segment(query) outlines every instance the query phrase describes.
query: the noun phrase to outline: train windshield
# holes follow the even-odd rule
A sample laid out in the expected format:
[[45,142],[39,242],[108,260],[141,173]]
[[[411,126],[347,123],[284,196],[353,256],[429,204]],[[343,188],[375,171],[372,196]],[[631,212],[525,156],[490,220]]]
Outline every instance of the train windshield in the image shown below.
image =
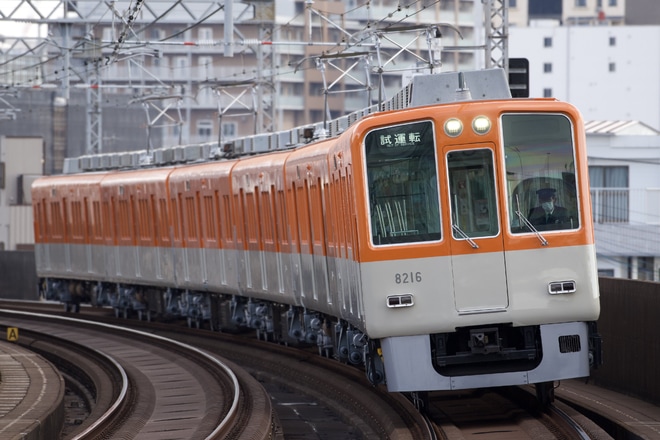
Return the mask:
[[579,227],[578,202],[576,185],[575,156],[571,121],[563,114],[504,114],[502,118],[502,132],[505,157],[510,226],[513,233],[528,233],[536,231],[545,231],[575,229]]
[[427,241],[437,241],[441,238],[436,154],[433,125],[431,121],[424,121],[387,127],[370,131],[365,138],[365,150],[370,208],[372,243],[378,245]]

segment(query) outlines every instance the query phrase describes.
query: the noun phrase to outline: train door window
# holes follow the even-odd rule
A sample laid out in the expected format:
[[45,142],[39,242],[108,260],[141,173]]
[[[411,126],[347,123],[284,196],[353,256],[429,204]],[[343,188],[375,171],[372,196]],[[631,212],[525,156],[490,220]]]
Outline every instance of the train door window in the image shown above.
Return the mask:
[[93,238],[92,220],[91,220],[90,216],[89,201],[87,197],[84,197],[82,208],[83,208],[84,233],[84,235],[88,240]]
[[259,188],[254,188],[243,193],[244,199],[244,208],[243,212],[246,228],[245,232],[247,241],[253,244],[257,244],[259,241],[258,224],[259,218],[257,210],[258,199],[256,201],[256,192]]
[[286,201],[286,195],[285,191],[281,189],[277,191],[277,209],[278,213],[277,217],[277,234],[281,242],[282,247],[289,244],[289,237],[290,231],[288,225],[286,209],[287,204]]
[[181,196],[179,193],[178,198],[175,196],[171,198],[172,216],[172,224],[173,232],[172,237],[175,242],[180,242],[181,240],[182,209]]
[[303,180],[296,186],[295,193],[295,206],[297,207],[298,223],[298,232],[301,251],[307,251],[303,253],[311,253],[310,227],[309,192],[307,180]]
[[507,200],[509,207],[509,220],[511,230],[513,234],[565,229],[575,229],[579,227],[577,182],[572,124],[567,116],[560,114],[536,114],[504,114],[501,119],[506,171]]
[[273,223],[273,215],[272,206],[270,198],[271,193],[267,190],[263,190],[265,191],[260,191],[262,201],[261,199],[260,209],[261,217],[260,222],[262,230],[262,238],[264,243],[271,245],[274,243]]
[[119,214],[119,238],[126,240],[126,239],[130,239],[130,235],[129,228],[130,220],[129,205],[127,200],[118,200]]
[[63,223],[62,214],[60,208],[60,202],[56,201],[51,202],[51,208],[52,230],[52,236],[55,238],[64,238],[63,227]]
[[372,240],[373,244],[378,245],[441,240],[438,189],[437,164],[433,124],[430,120],[412,123],[402,124],[373,130],[366,135],[364,142]]
[[447,154],[447,162],[451,203],[452,233],[454,238],[461,239],[478,237],[495,236],[499,233],[493,159],[492,150],[485,148],[481,149],[475,149],[452,151]]
[[169,243],[171,234],[173,234],[173,226],[170,226],[168,209],[167,200],[164,198],[159,198],[159,210],[157,218],[158,218],[160,223],[159,228],[161,240],[164,243]]
[[224,220],[223,217],[222,202],[222,198],[217,190],[216,190],[213,197],[215,210],[214,215],[214,219],[209,219],[214,222],[214,234],[216,230],[218,235],[213,235],[219,243],[222,239],[222,232],[223,234],[222,225]]
[[92,201],[92,211],[93,226],[92,224],[93,232],[93,236],[95,240],[100,240],[103,238],[102,221],[101,205],[100,201]]
[[309,179],[310,191],[310,207],[311,239],[315,245],[323,244],[324,240],[324,215],[322,195],[322,185],[321,180],[319,177],[316,181]]
[[203,195],[203,202],[203,235],[207,242],[215,243],[216,239],[216,229],[215,227],[214,216],[216,212],[214,208],[214,199],[213,195]]
[[82,240],[84,237],[84,233],[81,201],[73,201],[71,204],[71,238],[75,240]]
[[116,212],[114,208],[114,199],[109,200],[104,200],[102,204],[103,224],[103,234],[105,239],[109,241],[114,239],[115,223],[115,217],[114,215]]
[[148,204],[147,200],[143,198],[139,198],[137,201],[137,210],[136,214],[137,220],[136,222],[137,226],[137,237],[139,241],[143,244],[148,241],[149,235],[148,230],[149,226],[148,211]]
[[189,196],[185,198],[185,202],[186,221],[184,225],[186,232],[184,239],[188,242],[196,242],[198,237],[196,224],[197,220],[197,216],[194,196]]
[[233,221],[231,209],[231,199],[229,195],[225,194],[222,197],[223,212],[224,222],[221,223],[221,226],[224,225],[223,235],[225,240],[230,243],[234,241],[231,226]]

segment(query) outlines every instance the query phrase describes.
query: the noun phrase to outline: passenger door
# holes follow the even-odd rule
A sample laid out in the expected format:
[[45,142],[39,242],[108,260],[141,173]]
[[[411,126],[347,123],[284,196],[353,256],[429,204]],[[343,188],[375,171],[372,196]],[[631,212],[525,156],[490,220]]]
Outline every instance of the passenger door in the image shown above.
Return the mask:
[[451,230],[450,238],[455,306],[459,314],[487,313],[506,310],[508,303],[508,297],[505,270],[503,239],[499,220],[498,199],[494,146],[490,143],[460,146],[449,146],[444,148],[447,169]]

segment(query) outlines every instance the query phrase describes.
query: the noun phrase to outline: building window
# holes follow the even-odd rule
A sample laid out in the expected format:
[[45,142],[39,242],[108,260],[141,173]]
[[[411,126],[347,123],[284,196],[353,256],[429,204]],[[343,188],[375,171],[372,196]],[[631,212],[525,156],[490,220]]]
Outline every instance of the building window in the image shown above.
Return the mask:
[[552,97],[552,89],[550,88],[544,88],[543,91],[543,97],[547,98]]
[[598,223],[627,223],[629,218],[629,170],[628,166],[589,166],[589,179],[590,179],[594,221]]
[[544,73],[551,73],[552,71],[552,63],[544,63],[543,68]]
[[311,95],[316,96],[323,95],[325,90],[324,87],[323,83],[317,82],[310,82],[309,85],[308,93]]
[[213,122],[210,120],[199,120],[197,123],[197,133],[200,140],[207,140],[211,139],[213,128]]
[[609,46],[615,46],[616,44],[616,37],[612,36],[610,37],[609,38]]
[[176,78],[184,79],[189,78],[190,71],[188,62],[188,58],[184,56],[180,56],[175,58],[175,64],[174,66]]
[[598,269],[598,276],[601,277],[614,277],[614,269]]
[[198,39],[204,41],[212,41],[213,39],[213,29],[209,27],[200,27],[198,31]]
[[516,8],[517,6],[517,0],[509,0],[509,7],[512,8]]
[[213,58],[209,56],[202,56],[198,58],[198,63],[199,69],[198,74],[198,78],[203,79],[207,79],[213,76]]
[[153,28],[149,30],[149,39],[156,41],[164,40],[165,36],[165,32],[163,29]]
[[638,257],[637,262],[637,279],[640,280],[650,281],[654,281],[654,257]]
[[552,47],[552,37],[545,37],[544,40],[544,47]]
[[616,7],[617,5],[617,0],[609,0],[608,5],[611,7]]
[[586,0],[575,0],[575,7],[586,7]]
[[237,135],[237,124],[234,122],[223,122],[222,125],[222,136],[223,140],[229,140],[235,138]]
[[102,39],[108,41],[114,41],[114,35],[113,28],[111,27],[104,27],[102,33]]
[[610,62],[609,65],[609,72],[615,72],[616,70],[616,64],[614,62]]

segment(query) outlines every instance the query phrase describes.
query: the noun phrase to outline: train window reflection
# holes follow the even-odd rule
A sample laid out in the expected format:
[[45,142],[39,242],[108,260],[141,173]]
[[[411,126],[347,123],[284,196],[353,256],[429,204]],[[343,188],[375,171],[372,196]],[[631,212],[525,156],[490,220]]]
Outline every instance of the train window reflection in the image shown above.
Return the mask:
[[371,131],[365,138],[365,150],[370,210],[372,241],[375,245],[441,240],[438,192],[438,185],[434,135],[432,122],[424,121],[387,127]]
[[572,122],[563,114],[504,114],[502,118],[502,132],[505,157],[510,226],[513,233],[531,233],[535,229],[539,231],[547,231],[567,229],[575,229],[579,227],[578,204]]
[[491,149],[471,149],[469,150],[453,151],[447,154],[447,161],[451,199],[453,236],[457,239],[491,236],[497,235],[499,231],[497,215],[497,205],[494,174],[493,155]]

